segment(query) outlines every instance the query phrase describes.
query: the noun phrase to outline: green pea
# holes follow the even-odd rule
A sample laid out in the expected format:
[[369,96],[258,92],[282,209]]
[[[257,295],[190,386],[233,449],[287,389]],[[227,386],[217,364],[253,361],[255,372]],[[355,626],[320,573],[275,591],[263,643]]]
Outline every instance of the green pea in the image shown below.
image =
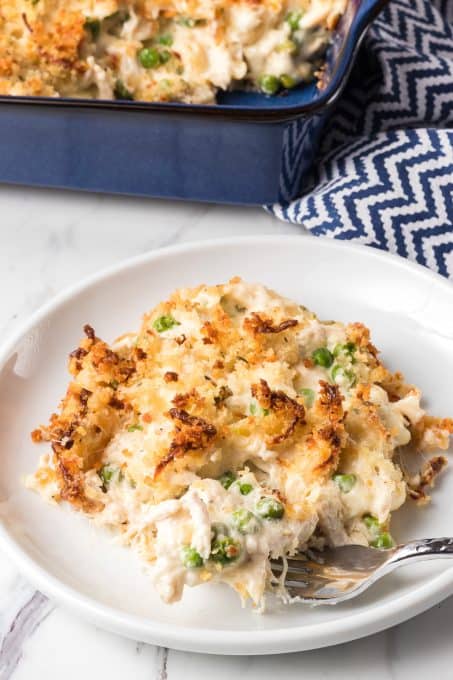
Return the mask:
[[117,467],[109,465],[105,465],[98,471],[98,475],[102,482],[102,489],[104,493],[106,493],[113,479],[118,473],[119,471]]
[[357,480],[356,475],[352,474],[344,474],[338,473],[333,475],[332,479],[339,487],[342,493],[349,493],[355,485]]
[[183,564],[186,568],[199,568],[203,566],[204,562],[201,556],[193,547],[189,546],[184,546],[181,551],[181,560]]
[[300,389],[300,393],[304,398],[304,402],[308,409],[309,408],[313,405],[315,398],[315,391],[309,388],[302,388]]
[[258,407],[256,403],[252,402],[249,407],[249,410],[251,415],[255,415],[259,414],[265,417],[269,415],[270,414],[270,410],[266,408],[262,408]]
[[159,55],[160,63],[163,64],[167,63],[170,59],[172,55],[171,54],[168,50],[162,50]]
[[378,519],[374,516],[370,514],[367,514],[363,516],[362,520],[368,529],[375,532],[379,531],[380,525]]
[[173,37],[169,34],[164,34],[158,37],[158,43],[162,45],[169,46],[173,45]]
[[145,47],[138,51],[138,58],[141,64],[144,68],[149,69],[157,67],[161,63],[160,58],[159,51],[155,48],[149,47]]
[[387,532],[383,532],[378,535],[378,537],[370,543],[371,546],[380,549],[389,549],[394,547],[395,543],[391,535]]
[[100,20],[96,19],[87,19],[84,24],[84,28],[91,33],[92,37],[92,39],[96,41],[100,34],[101,27],[101,23]]
[[279,90],[280,86],[279,80],[276,76],[268,74],[263,74],[259,80],[259,85],[262,92],[269,95],[273,95]]
[[289,89],[293,88],[297,84],[295,79],[291,76],[286,74],[284,74],[280,76],[280,82],[283,87],[287,89]]
[[289,25],[292,31],[295,31],[299,29],[299,23],[302,17],[302,12],[294,11],[288,14],[286,18],[286,21]]
[[221,538],[216,538],[212,541],[210,557],[211,560],[222,565],[226,565],[238,559],[241,552],[241,548],[239,542],[228,536]]
[[130,432],[141,431],[143,430],[143,426],[139,424],[132,424],[127,428],[129,433]]
[[220,476],[218,480],[222,486],[226,489],[229,489],[232,484],[236,481],[236,477],[233,472],[229,471],[226,471]]
[[174,327],[180,325],[180,323],[174,319],[171,315],[164,315],[157,318],[153,323],[154,329],[160,333],[167,331]]
[[334,357],[338,357],[341,354],[347,354],[351,355],[354,354],[357,349],[356,345],[352,342],[348,342],[344,344],[338,343],[333,350],[333,353]]
[[332,365],[333,361],[333,356],[331,352],[325,347],[321,347],[317,349],[312,353],[312,358],[315,364],[323,367],[328,368]]
[[239,508],[232,513],[232,519],[234,527],[242,534],[255,533],[259,528],[259,522],[255,515],[251,512],[243,508]]
[[125,100],[129,101],[134,99],[133,94],[127,89],[122,81],[118,79],[115,84],[114,93],[115,99],[120,100]]
[[273,520],[277,520],[281,519],[284,515],[284,507],[282,503],[277,499],[271,496],[267,496],[260,499],[256,506],[256,511],[258,515],[264,519]]
[[244,483],[238,482],[239,489],[241,494],[244,495],[248,495],[253,489],[253,485],[249,483],[243,482]]
[[347,369],[337,364],[332,368],[331,374],[333,381],[337,383],[342,382],[346,382],[349,386],[353,386],[356,379],[354,373],[350,370]]
[[219,522],[214,522],[211,526],[212,540],[229,536],[230,532],[228,526],[223,523]]

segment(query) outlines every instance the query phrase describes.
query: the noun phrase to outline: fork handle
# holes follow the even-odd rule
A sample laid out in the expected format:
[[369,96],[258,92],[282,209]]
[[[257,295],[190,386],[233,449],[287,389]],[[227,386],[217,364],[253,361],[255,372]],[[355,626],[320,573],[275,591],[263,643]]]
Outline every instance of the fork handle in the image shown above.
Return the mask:
[[453,537],[441,537],[439,538],[431,538],[415,540],[397,547],[393,556],[390,561],[392,564],[399,564],[409,560],[414,561],[445,557],[453,558]]

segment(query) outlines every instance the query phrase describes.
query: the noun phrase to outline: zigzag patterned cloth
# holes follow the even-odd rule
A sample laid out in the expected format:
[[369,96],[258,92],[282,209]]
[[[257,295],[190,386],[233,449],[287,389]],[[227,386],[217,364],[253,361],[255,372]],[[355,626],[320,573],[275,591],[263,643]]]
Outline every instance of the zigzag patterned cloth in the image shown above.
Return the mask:
[[311,177],[304,178],[304,194],[292,203],[271,206],[270,210],[280,219],[301,224],[313,234],[356,241],[393,252],[423,264],[453,279],[453,0],[391,0],[370,29],[343,97],[329,125],[316,168]]

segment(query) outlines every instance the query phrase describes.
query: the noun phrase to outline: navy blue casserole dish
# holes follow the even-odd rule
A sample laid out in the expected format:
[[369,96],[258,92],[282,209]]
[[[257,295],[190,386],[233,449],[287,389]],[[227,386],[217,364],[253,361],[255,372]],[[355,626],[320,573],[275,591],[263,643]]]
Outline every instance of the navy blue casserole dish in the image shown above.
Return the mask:
[[324,123],[341,93],[366,30],[387,0],[350,0],[346,12],[337,26],[332,44],[328,52],[322,89],[313,84],[292,90],[284,97],[271,97],[251,92],[231,92],[220,95],[217,106],[173,103],[152,103],[58,99],[35,97],[0,97],[0,182],[81,190],[227,203],[258,204],[288,201],[298,195],[305,172],[311,164]]

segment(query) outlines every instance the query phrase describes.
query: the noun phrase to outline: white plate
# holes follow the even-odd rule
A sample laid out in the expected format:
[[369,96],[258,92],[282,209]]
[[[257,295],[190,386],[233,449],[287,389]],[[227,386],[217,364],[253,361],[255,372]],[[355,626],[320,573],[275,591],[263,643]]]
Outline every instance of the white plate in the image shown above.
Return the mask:
[[[313,609],[302,605],[283,607],[261,616],[240,607],[237,596],[225,587],[209,585],[186,590],[183,602],[170,606],[160,603],[133,552],[111,544],[108,535],[90,527],[84,518],[64,508],[47,506],[37,495],[22,488],[21,477],[34,469],[40,450],[30,442],[29,432],[38,424],[45,421],[63,393],[67,381],[66,364],[68,352],[76,346],[84,323],[91,323],[102,338],[111,339],[126,330],[137,327],[142,313],[179,286],[221,282],[237,274],[251,281],[262,282],[314,309],[323,318],[364,322],[371,327],[374,340],[390,367],[400,369],[423,390],[428,408],[437,415],[453,415],[453,288],[448,282],[422,268],[370,248],[320,239],[278,236],[206,242],[157,251],[115,267],[61,295],[34,316],[27,325],[0,353],[0,444],[2,463],[0,470],[0,543],[26,576],[43,592],[96,624],[135,639],[186,650],[230,654],[262,654],[303,650],[343,642],[375,632],[414,616],[453,592],[453,567],[446,561],[429,562],[399,571],[348,604]],[[431,506],[419,510],[411,502],[394,518],[393,531],[399,541],[420,536],[452,535],[451,496],[453,492],[453,475],[447,471],[434,493]]]

